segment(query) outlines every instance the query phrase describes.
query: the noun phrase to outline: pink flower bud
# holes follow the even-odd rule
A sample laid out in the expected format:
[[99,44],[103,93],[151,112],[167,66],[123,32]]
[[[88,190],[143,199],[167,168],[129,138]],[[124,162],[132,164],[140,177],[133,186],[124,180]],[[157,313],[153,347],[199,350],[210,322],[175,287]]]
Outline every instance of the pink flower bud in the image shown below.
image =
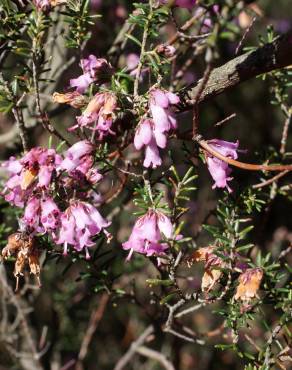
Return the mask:
[[157,53],[162,55],[168,58],[173,57],[176,52],[176,50],[174,46],[170,45],[160,44],[162,45],[158,45],[157,49]]

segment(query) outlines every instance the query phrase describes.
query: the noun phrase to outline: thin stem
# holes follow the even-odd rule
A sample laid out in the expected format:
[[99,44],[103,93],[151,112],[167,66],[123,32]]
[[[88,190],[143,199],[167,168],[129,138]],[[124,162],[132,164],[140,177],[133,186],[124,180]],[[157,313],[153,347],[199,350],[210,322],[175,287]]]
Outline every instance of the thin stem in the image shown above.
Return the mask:
[[161,353],[152,349],[148,348],[144,346],[141,346],[136,349],[136,351],[137,353],[148,358],[155,360],[161,364],[165,370],[175,370],[175,369],[172,363]]
[[217,127],[222,125],[234,118],[236,117],[236,113],[232,113],[232,114],[221,120],[217,122],[214,126]]
[[289,170],[284,170],[286,171],[281,172],[273,177],[269,179],[258,184],[254,185],[253,186],[254,189],[258,189],[269,185],[280,179],[280,178],[284,176],[290,172]]
[[139,61],[138,65],[135,79],[134,84],[134,98],[138,96],[139,84],[144,59],[146,46],[148,35],[153,13],[152,12],[152,0],[149,0],[150,10],[147,21],[145,25],[145,26],[143,34],[141,48]]
[[199,137],[194,138],[194,140],[196,140],[200,146],[213,156],[233,166],[243,169],[253,171],[279,171],[292,170],[292,164],[286,165],[260,165],[241,162],[224,156],[215,150],[211,147],[208,145],[207,141],[203,140]]
[[14,106],[12,109],[12,112],[16,121],[17,128],[20,136],[24,151],[25,153],[29,149],[27,129],[25,125],[22,112],[19,106],[21,102],[21,99],[17,99],[17,95],[16,97],[13,92],[10,88],[8,83],[4,78],[2,72],[0,72],[0,78],[2,82],[6,92],[9,97],[13,102]]
[[83,339],[78,356],[78,362],[76,366],[77,370],[83,368],[82,363],[87,355],[90,343],[91,343],[94,334],[101,319],[102,319],[109,297],[107,294],[103,294],[101,297],[99,304],[97,308],[92,314],[90,318],[89,324]]
[[[135,24],[132,24],[127,20],[123,26],[120,30],[115,39],[108,52],[108,55],[112,63],[115,65],[117,62],[120,54],[123,50],[127,43],[128,39],[126,36],[127,34],[131,34],[134,30],[136,26]],[[133,11],[132,15],[136,15],[135,11],[134,13]]]
[[28,138],[27,129],[26,129],[21,110],[17,107],[14,107],[12,110],[13,115],[14,115],[19,133],[24,151],[25,152],[27,152],[29,149]]
[[[8,283],[6,277],[5,268],[4,270],[3,264],[0,268],[0,278],[2,293],[8,297],[10,303],[15,307],[19,321],[19,325],[18,329],[23,339],[22,343],[22,347],[27,350],[27,357],[30,361],[30,369],[37,370],[43,369],[39,360],[40,356],[36,349],[36,345],[31,327],[27,319],[27,315],[26,308],[23,301],[20,296],[15,294]],[[15,351],[15,356],[23,357],[19,353]],[[8,348],[9,346],[12,343],[7,343]]]
[[251,21],[249,25],[245,31],[235,51],[235,55],[238,55],[242,48],[242,46],[247,37],[247,36],[250,32],[250,31],[258,17],[254,16]]
[[47,114],[42,111],[40,100],[40,93],[38,79],[38,75],[37,64],[36,55],[33,55],[33,82],[35,91],[36,101],[36,105],[38,113],[44,127],[45,128],[46,128],[48,132],[54,135],[60,139],[60,140],[65,142],[67,146],[71,146],[70,142],[66,139],[55,129],[50,122],[48,117]]
[[286,151],[286,147],[288,134],[289,128],[291,121],[292,113],[289,112],[289,113],[285,121],[282,133],[281,142],[280,152],[283,156],[284,155]]
[[182,311],[181,311],[175,315],[175,318],[179,318],[183,316],[198,310],[199,309],[205,306],[207,304],[203,302],[202,303],[196,304],[193,306],[189,307],[186,309]]
[[292,250],[292,241],[291,243],[286,249],[281,252],[278,258],[280,260],[286,257]]
[[201,96],[208,82],[212,69],[212,67],[210,63],[209,63],[206,68],[203,77],[199,83],[197,92],[196,93],[194,97],[193,116],[193,127],[192,131],[193,137],[198,134],[199,122],[199,111],[198,107],[200,99]]
[[188,20],[181,28],[167,43],[167,45],[172,45],[177,41],[180,39],[182,31],[184,32],[188,30],[192,25],[196,23],[196,21],[206,14],[206,11],[203,12],[198,14],[197,14]]
[[135,354],[137,349],[141,346],[154,331],[154,329],[153,325],[149,325],[136,341],[133,342],[128,350],[119,360],[114,368],[114,370],[121,370],[125,368],[125,367],[129,362]]

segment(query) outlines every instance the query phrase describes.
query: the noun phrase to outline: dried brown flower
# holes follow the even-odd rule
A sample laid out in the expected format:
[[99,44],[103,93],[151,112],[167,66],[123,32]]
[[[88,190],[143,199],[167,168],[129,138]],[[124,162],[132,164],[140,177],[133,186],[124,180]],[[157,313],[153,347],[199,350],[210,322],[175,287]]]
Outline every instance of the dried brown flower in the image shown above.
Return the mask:
[[208,256],[212,255],[215,247],[213,246],[209,246],[207,247],[203,247],[196,250],[192,254],[188,259],[187,262],[190,265],[195,262],[206,262],[206,261],[208,258]]
[[38,250],[35,244],[35,239],[31,236],[23,232],[16,232],[8,237],[8,242],[6,246],[2,251],[2,255],[3,259],[5,259],[12,255],[16,256],[14,271],[14,275],[16,278],[16,291],[18,290],[19,282],[19,277],[23,275],[24,267],[28,264],[31,274],[35,275],[38,281],[40,287],[40,269],[39,256]]
[[206,291],[209,292],[219,280],[222,275],[222,270],[221,272],[220,267],[224,267],[225,264],[223,260],[214,253],[215,247],[213,246],[206,247],[202,247],[195,251],[187,261],[189,265],[195,262],[205,262],[204,273],[202,278],[201,287],[202,291]]
[[256,17],[263,17],[264,15],[263,10],[256,4],[250,4],[246,10],[241,11],[238,17],[238,22],[241,28],[245,29],[249,27],[250,27],[253,22],[253,18]]
[[209,292],[215,285],[217,281],[219,281],[220,278],[222,274],[222,271],[218,269],[212,268],[214,269],[206,269],[202,278],[201,287],[202,291],[206,291]]
[[260,268],[250,268],[252,269],[248,269],[243,273],[239,276],[239,283],[235,296],[234,295],[235,300],[249,301],[253,298],[256,297],[263,277],[263,270]]
[[64,94],[55,92],[52,97],[52,98],[54,102],[63,104],[65,103],[75,108],[83,108],[86,104],[86,99],[83,95],[76,91],[72,92],[69,92]]

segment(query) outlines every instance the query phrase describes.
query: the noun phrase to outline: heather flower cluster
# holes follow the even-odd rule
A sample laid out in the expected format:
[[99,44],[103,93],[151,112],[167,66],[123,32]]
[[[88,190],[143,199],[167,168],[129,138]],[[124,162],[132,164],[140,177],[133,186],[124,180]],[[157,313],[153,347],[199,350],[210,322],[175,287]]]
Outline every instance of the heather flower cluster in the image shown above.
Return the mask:
[[[109,236],[106,230],[110,223],[102,217],[96,207],[101,201],[100,195],[92,188],[103,178],[94,164],[94,147],[89,141],[84,140],[76,143],[60,156],[54,149],[33,148],[19,160],[12,158],[4,164],[10,175],[3,192],[6,200],[19,207],[25,207],[21,223],[29,234],[49,234],[55,243],[64,245],[64,255],[70,246],[79,251],[85,250],[88,258],[88,248],[94,245],[93,237],[99,234],[102,230]],[[118,100],[114,92],[99,91],[89,99],[86,94],[91,85],[99,86],[108,82],[114,71],[111,65],[104,59],[89,54],[88,58],[81,59],[80,63],[83,73],[78,77],[70,80],[70,86],[73,90],[66,93],[53,93],[53,102],[68,104],[77,109],[82,109],[82,114],[76,117],[76,122],[68,131],[90,129],[97,140],[102,141],[109,135],[116,135],[112,125],[117,117]],[[134,145],[137,150],[145,149],[144,167],[156,168],[162,165],[160,150],[166,148],[169,134],[178,128],[175,113],[175,106],[181,102],[177,94],[157,88],[149,91],[148,111],[146,116],[141,119],[134,136]],[[162,238],[173,238],[173,226],[169,218],[160,211],[149,209],[147,213],[136,221],[129,240],[123,244],[123,248],[130,251],[128,259],[136,252],[150,256],[163,256],[169,245]],[[215,182],[213,187],[226,188],[231,191],[228,183],[231,179],[230,174],[231,170],[227,163],[207,153],[206,158],[209,171]],[[220,258],[210,252],[210,256],[206,251],[203,259],[206,263],[202,285],[202,289],[209,291],[220,278],[222,274],[218,266],[224,265]],[[238,142],[232,143],[215,139],[208,142],[209,146],[226,157],[237,159]],[[127,62],[128,70],[132,76],[136,76],[139,57],[135,54],[129,54]],[[160,44],[156,52],[172,58],[176,51],[174,47]],[[172,5],[190,9],[195,5],[195,1],[175,1]],[[61,195],[64,191],[69,196],[64,203]],[[43,9],[52,3],[41,2]],[[144,78],[142,70],[139,78]]]
[[43,191],[48,189],[53,177],[56,173],[56,168],[62,163],[62,157],[56,153],[54,149],[46,149],[39,147],[37,147],[32,149],[19,160],[12,157],[6,162],[3,165],[11,175],[5,186],[4,192],[6,201],[7,201],[19,207],[23,207],[24,205],[33,194],[37,190]]
[[[88,247],[94,245],[92,238],[100,233],[104,228],[108,227],[110,223],[103,218],[95,207],[87,202],[93,197],[98,198],[98,194],[91,188],[103,178],[94,163],[94,146],[89,142],[85,140],[76,143],[67,150],[63,155],[57,154],[55,150],[38,147],[32,149],[18,160],[13,157],[3,164],[10,176],[3,191],[6,201],[24,209],[24,214],[20,221],[23,229],[30,235],[41,234],[49,234],[56,244],[63,244],[65,254],[69,245],[78,251],[85,250],[88,257]],[[68,200],[61,197],[64,192],[69,195]]]
[[105,92],[106,93],[97,93],[88,104],[87,106],[81,115],[77,117],[77,124],[71,127],[69,130],[72,131],[78,128],[86,127],[93,131],[97,131],[99,135],[98,139],[101,140],[109,134],[113,135],[116,133],[111,129],[115,116],[114,112],[117,107],[117,100],[114,94]]
[[139,150],[145,147],[145,152],[144,167],[150,167],[155,168],[161,165],[162,163],[158,148],[165,148],[167,144],[167,136],[170,131],[177,129],[177,122],[174,114],[173,107],[180,101],[178,96],[173,93],[157,89],[151,91],[150,96],[149,107],[152,117],[151,119],[143,119],[140,123],[136,131],[134,139],[134,145],[137,150]]
[[117,98],[113,92],[98,92],[88,101],[88,97],[84,95],[92,84],[99,86],[109,81],[114,70],[110,64],[104,58],[97,58],[93,55],[89,55],[88,58],[81,59],[80,65],[83,71],[83,74],[76,78],[70,80],[70,86],[76,90],[74,90],[63,94],[55,92],[53,95],[53,101],[57,103],[66,104],[70,105],[75,108],[83,109],[82,114],[76,117],[76,123],[67,130],[74,131],[78,129],[82,130],[86,128],[97,134],[97,139],[102,141],[108,134],[115,135],[115,132],[111,129],[116,116],[115,112],[118,105]]

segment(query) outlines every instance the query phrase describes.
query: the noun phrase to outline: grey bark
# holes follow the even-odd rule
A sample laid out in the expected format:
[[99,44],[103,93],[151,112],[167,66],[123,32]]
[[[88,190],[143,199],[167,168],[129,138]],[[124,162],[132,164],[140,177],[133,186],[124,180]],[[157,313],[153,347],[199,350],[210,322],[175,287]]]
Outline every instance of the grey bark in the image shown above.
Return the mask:
[[[221,66],[212,70],[207,83],[199,97],[198,103],[208,100],[218,95],[235,87],[239,84],[263,74],[281,68],[286,67],[292,64],[292,30],[287,33],[279,37],[271,43],[250,52],[248,52],[233,59]],[[194,85],[191,85],[179,91],[182,102],[180,109],[182,111],[191,109],[196,102],[194,101],[200,86],[200,81]]]

